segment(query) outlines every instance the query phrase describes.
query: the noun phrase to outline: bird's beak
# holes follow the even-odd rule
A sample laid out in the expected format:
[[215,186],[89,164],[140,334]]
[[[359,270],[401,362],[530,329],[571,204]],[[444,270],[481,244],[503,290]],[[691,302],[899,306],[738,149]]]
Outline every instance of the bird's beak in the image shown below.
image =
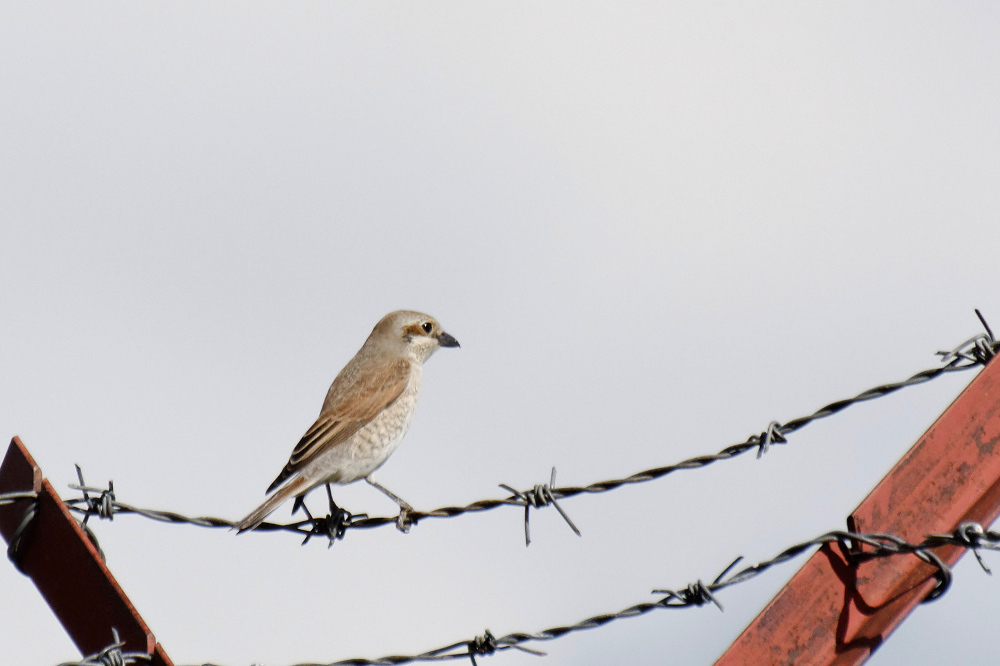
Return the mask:
[[447,333],[442,331],[438,336],[439,346],[444,347],[460,347],[460,345],[456,338]]

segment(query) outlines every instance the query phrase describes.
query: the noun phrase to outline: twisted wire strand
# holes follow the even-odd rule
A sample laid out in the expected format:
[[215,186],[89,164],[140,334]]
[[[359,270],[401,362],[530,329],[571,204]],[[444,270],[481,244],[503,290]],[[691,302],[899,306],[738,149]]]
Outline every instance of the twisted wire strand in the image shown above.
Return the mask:
[[[728,567],[710,584],[697,581],[679,591],[667,590],[654,590],[655,594],[666,595],[658,601],[636,604],[615,613],[596,615],[571,625],[555,627],[533,633],[515,632],[491,640],[496,650],[518,647],[522,642],[554,640],[572,632],[595,628],[620,619],[639,616],[660,608],[682,608],[713,603],[723,610],[714,593],[730,586],[745,582],[762,574],[773,566],[787,562],[810,548],[828,543],[838,543],[846,554],[853,552],[857,544],[864,544],[872,549],[859,555],[850,555],[854,560],[858,560],[909,554],[917,556],[938,568],[938,584],[929,594],[925,601],[937,599],[946,591],[951,580],[951,569],[929,549],[950,545],[973,549],[979,559],[978,549],[1000,550],[1000,533],[985,531],[978,523],[964,523],[950,535],[931,535],[919,544],[913,544],[890,534],[866,534],[843,531],[832,531],[788,548],[772,558],[729,574],[741,557]],[[468,652],[456,652],[474,641],[458,643],[409,658],[394,656],[374,660],[356,659],[334,662],[328,666],[358,666],[407,663],[415,661],[427,661],[427,655],[435,659],[468,657]],[[976,536],[972,540],[968,536],[970,532]]]
[[[477,657],[515,648],[533,654],[545,654],[521,644],[530,642],[549,641],[577,631],[596,628],[616,620],[643,615],[658,608],[681,608],[712,603],[723,610],[715,592],[751,579],[817,545],[835,543],[854,561],[899,555],[915,555],[936,568],[937,584],[923,601],[932,601],[947,591],[951,581],[951,570],[932,550],[947,545],[971,549],[985,573],[991,573],[978,550],[1000,550],[1000,533],[985,530],[980,524],[967,522],[959,525],[951,534],[930,535],[917,545],[890,534],[864,534],[836,530],[788,548],[770,559],[732,572],[742,558],[736,559],[708,585],[700,580],[678,590],[653,590],[664,597],[656,601],[639,603],[614,613],[592,616],[574,624],[550,628],[534,633],[514,632],[496,638],[488,629],[483,635],[415,655],[392,655],[376,659],[356,658],[339,661],[324,666],[390,665],[469,658],[475,666]],[[679,469],[694,469],[756,449],[759,457],[773,444],[787,443],[786,436],[816,420],[833,415],[854,404],[881,397],[905,387],[921,384],[949,372],[960,371],[987,364],[1000,349],[984,319],[976,310],[987,332],[973,337],[949,352],[938,352],[944,366],[920,372],[903,381],[874,387],[851,398],[828,404],[812,414],[785,423],[771,422],[765,431],[712,455],[695,457],[676,464],[647,470],[625,477],[577,487],[555,488],[555,469],[549,482],[522,492],[503,485],[512,495],[508,498],[483,500],[461,507],[445,507],[427,512],[413,511],[405,518],[411,524],[425,517],[443,518],[510,505],[525,507],[526,542],[529,509],[553,504],[570,527],[579,532],[556,501],[583,493],[603,493],[628,484],[652,481]],[[154,520],[216,528],[232,528],[235,522],[213,517],[188,517],[177,513],[139,508],[116,501],[112,482],[107,489],[87,487],[78,466],[79,484],[70,486],[84,495],[66,502],[74,511],[84,514],[83,523],[93,514],[111,520],[115,513],[134,513]],[[330,496],[331,513],[324,518],[304,520],[284,525],[265,523],[258,528],[263,531],[285,530],[305,534],[305,542],[319,533],[330,537],[330,544],[350,527],[370,528],[392,523],[399,525],[404,517],[371,517],[352,514],[336,506]],[[149,655],[121,652],[116,631],[114,644],[80,662],[69,662],[61,666],[124,666]],[[36,496],[32,492],[0,494],[0,506]],[[323,666],[318,664],[300,664],[296,666]]]
[[37,494],[33,491],[16,491],[14,492],[4,493],[0,494],[0,506],[6,506],[24,499],[37,499]]
[[[963,371],[986,365],[1000,350],[1000,346],[980,313],[975,311],[987,332],[973,336],[950,351],[936,351],[943,365],[919,372],[904,380],[873,387],[853,397],[829,403],[811,414],[782,423],[773,420],[764,431],[712,454],[693,457],[674,464],[648,469],[626,477],[595,482],[585,486],[567,486],[556,488],[554,470],[549,484],[536,485],[532,490],[518,491],[505,484],[500,486],[512,493],[510,497],[479,500],[463,506],[448,506],[428,511],[409,510],[397,516],[369,516],[365,514],[353,514],[336,506],[330,497],[330,513],[326,516],[282,524],[265,522],[254,529],[259,532],[286,531],[304,535],[303,545],[313,536],[327,536],[330,544],[344,536],[348,529],[369,529],[392,524],[404,531],[424,518],[450,518],[465,514],[491,510],[503,506],[520,506],[524,508],[526,544],[531,542],[528,527],[529,509],[553,504],[575,534],[579,531],[557,501],[578,495],[603,493],[628,485],[653,481],[679,470],[698,469],[723,460],[729,460],[756,448],[758,459],[773,445],[787,443],[787,436],[817,420],[837,414],[852,405],[882,397],[906,387],[922,384],[945,374]],[[84,522],[92,515],[112,520],[114,513],[131,513],[162,522],[231,529],[236,522],[216,517],[189,517],[177,513],[136,507],[116,500],[112,483],[105,489],[87,487],[78,466],[79,483],[69,487],[83,493],[83,497],[66,500],[72,510],[84,514]]]
[[828,544],[837,544],[846,558],[854,562],[903,555],[915,556],[936,567],[937,584],[923,601],[929,602],[939,598],[949,587],[952,577],[951,568],[931,550],[944,546],[956,546],[972,550],[983,569],[989,573],[979,554],[979,549],[1000,551],[1000,532],[987,531],[979,523],[963,522],[950,534],[929,535],[919,543],[911,543],[891,534],[879,533],[859,533],[835,530],[789,547],[771,558],[732,572],[743,557],[738,557],[709,584],[699,580],[679,590],[659,589],[651,592],[663,597],[655,601],[638,603],[616,612],[594,615],[573,624],[554,627],[535,632],[512,632],[496,638],[488,629],[483,635],[413,655],[390,655],[373,659],[354,658],[323,664],[316,663],[298,664],[294,666],[393,666],[406,663],[445,661],[468,658],[476,665],[475,657],[515,648],[534,654],[545,654],[527,647],[522,643],[552,641],[574,632],[597,628],[614,621],[644,615],[654,610],[684,608],[712,603],[723,610],[715,594],[723,589],[746,582],[763,574],[771,568],[789,561],[811,548]]
[[24,535],[36,515],[38,502],[38,493],[31,491],[16,491],[0,494],[0,506],[8,506],[24,500],[31,500],[25,506],[17,526],[9,539],[6,551],[8,559],[12,562],[17,569],[23,573],[21,546]]

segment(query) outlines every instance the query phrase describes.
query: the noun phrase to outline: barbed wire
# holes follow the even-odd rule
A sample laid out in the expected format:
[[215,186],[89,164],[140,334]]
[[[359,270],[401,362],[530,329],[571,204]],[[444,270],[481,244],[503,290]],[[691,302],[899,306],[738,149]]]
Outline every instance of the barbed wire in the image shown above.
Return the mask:
[[[912,555],[935,567],[936,583],[921,603],[928,603],[941,597],[950,587],[953,576],[951,568],[932,550],[944,546],[956,546],[972,551],[982,569],[988,574],[993,573],[983,560],[979,549],[1000,551],[1000,532],[987,531],[977,522],[962,522],[949,534],[931,534],[915,545],[895,535],[884,533],[859,533],[835,530],[787,548],[773,557],[737,571],[732,571],[744,558],[738,557],[708,584],[699,579],[680,589],[653,589],[652,593],[663,597],[655,601],[638,603],[616,612],[591,616],[574,624],[554,627],[532,633],[514,632],[496,638],[488,628],[482,635],[414,655],[391,655],[378,658],[352,658],[324,664],[312,662],[294,666],[395,666],[408,663],[446,661],[468,658],[476,666],[476,656],[484,656],[511,649],[538,655],[547,654],[527,646],[523,643],[552,641],[575,632],[597,628],[618,620],[641,616],[658,609],[674,609],[713,604],[721,611],[725,610],[715,593],[756,578],[775,566],[789,561],[813,547],[835,543],[849,562],[855,564],[874,559],[903,555]],[[150,658],[142,653],[122,654],[126,661],[112,661],[103,657],[122,647],[115,632],[115,643],[81,662],[64,663],[59,666],[108,666],[133,663],[130,659]],[[207,662],[201,666],[218,666]]]
[[[875,558],[911,554],[935,567],[936,584],[923,601],[936,600],[948,590],[952,579],[951,568],[932,550],[946,545],[971,549],[984,572],[992,573],[981,557],[979,549],[1000,550],[1000,533],[984,530],[980,524],[968,522],[960,524],[951,534],[930,535],[916,545],[891,534],[833,531],[790,547],[770,559],[733,572],[743,558],[737,558],[709,584],[699,580],[679,590],[661,589],[652,591],[663,598],[634,605],[616,612],[592,616],[573,624],[554,627],[533,633],[515,632],[496,637],[488,630],[477,637],[414,655],[391,655],[376,659],[356,658],[334,662],[325,666],[378,666],[469,658],[475,666],[477,657],[512,649],[539,655],[545,654],[524,644],[558,639],[573,632],[596,628],[620,619],[640,616],[660,608],[683,608],[711,603],[724,610],[716,594],[725,588],[753,579],[776,565],[789,561],[812,547],[835,543],[849,561],[856,563]],[[425,517],[445,518],[510,504],[525,508],[525,543],[530,543],[528,524],[530,509],[552,504],[575,533],[580,532],[556,501],[583,493],[603,493],[628,484],[652,481],[679,469],[695,469],[756,449],[758,459],[773,445],[787,443],[786,436],[815,421],[837,413],[854,404],[879,397],[948,373],[986,365],[1000,349],[988,325],[976,310],[987,333],[974,336],[949,352],[939,352],[943,366],[920,372],[903,381],[874,387],[852,398],[831,403],[811,414],[782,424],[773,420],[764,431],[713,455],[701,456],[617,479],[576,487],[556,488],[554,467],[549,482],[522,492],[501,483],[511,497],[476,502],[462,507],[446,507],[428,512],[411,511],[408,515],[372,518],[338,508],[327,485],[331,514],[316,519],[306,510],[307,519],[286,525],[265,523],[258,528],[264,531],[293,531],[305,535],[304,544],[314,535],[328,536],[330,545],[351,527],[370,528],[392,523],[406,528]],[[80,466],[76,466],[79,483],[69,486],[81,492],[83,496],[66,502],[72,510],[83,514],[84,529],[91,515],[113,520],[115,513],[133,513],[159,521],[231,529],[235,522],[213,517],[192,518],[176,513],[139,508],[116,501],[113,482],[105,489],[86,486]],[[80,662],[68,662],[60,666],[123,666],[150,657],[143,653],[124,653],[116,631],[112,645]],[[35,497],[33,492],[0,494],[0,506]],[[310,663],[296,666],[324,666]]]
[[[693,457],[674,464],[645,470],[626,477],[601,481],[584,486],[555,487],[555,467],[549,484],[540,484],[527,491],[518,491],[505,484],[499,486],[512,493],[510,497],[480,500],[463,506],[447,506],[429,511],[403,510],[399,515],[370,517],[366,514],[355,514],[336,505],[328,487],[329,513],[315,519],[303,503],[307,519],[284,524],[263,522],[253,531],[262,532],[285,531],[303,535],[303,545],[315,536],[328,537],[328,546],[345,535],[348,529],[368,529],[394,524],[404,532],[424,518],[450,518],[465,514],[491,510],[503,506],[523,506],[526,545],[530,543],[529,514],[531,508],[541,508],[552,503],[575,534],[580,532],[556,501],[578,495],[604,493],[624,486],[656,480],[676,471],[701,468],[722,460],[729,460],[756,448],[758,460],[774,445],[787,443],[787,436],[816,421],[838,413],[852,405],[885,396],[904,388],[921,384],[948,373],[963,371],[985,365],[1000,352],[1000,342],[996,341],[988,324],[977,308],[976,313],[985,330],[950,350],[936,352],[943,365],[919,372],[904,380],[873,387],[853,397],[832,402],[810,414],[782,423],[773,420],[765,430],[714,454]],[[156,521],[212,528],[233,529],[235,521],[213,517],[190,517],[178,513],[141,508],[117,501],[112,482],[104,489],[85,486],[81,470],[77,465],[79,484],[71,484],[70,488],[81,491],[84,496],[65,501],[72,510],[84,514],[84,524],[92,514],[112,521],[114,513],[133,513]]]
[[7,553],[8,558],[20,572],[24,573],[21,561],[21,554],[20,549],[24,533],[37,512],[38,493],[33,491],[16,491],[0,494],[0,506],[7,506],[26,499],[32,500],[25,508],[20,520],[8,542]]
[[[761,575],[774,566],[787,562],[813,547],[837,543],[845,559],[855,564],[872,559],[901,555],[913,555],[935,567],[936,584],[922,602],[926,603],[940,598],[950,587],[953,576],[951,569],[932,549],[944,546],[954,546],[971,550],[985,573],[992,573],[980,554],[979,549],[1000,550],[1000,532],[987,531],[977,522],[962,522],[951,534],[931,534],[917,545],[887,533],[859,533],[837,530],[791,546],[771,558],[731,573],[743,558],[739,556],[708,585],[699,579],[683,588],[675,589],[655,589],[651,593],[664,596],[656,601],[639,603],[616,612],[591,616],[574,624],[554,627],[533,633],[513,632],[497,638],[487,629],[482,635],[414,655],[390,655],[374,659],[354,658],[323,664],[311,662],[295,666],[390,666],[418,662],[448,661],[468,658],[477,666],[476,657],[513,649],[537,655],[546,654],[522,643],[551,641],[578,631],[597,628],[617,620],[641,616],[658,609],[700,606],[711,603],[723,611],[723,606],[715,594],[723,589],[746,582]],[[144,653],[122,653],[116,630],[113,643],[97,654],[87,657],[81,662],[67,662],[59,666],[124,666],[150,657]]]
[[6,506],[24,499],[37,499],[37,493],[33,491],[15,491],[17,492],[0,493],[0,506]]
[[[339,661],[322,666],[377,666],[394,665],[423,661],[439,661],[468,658],[475,664],[475,655],[485,655],[508,649],[525,649],[522,643],[536,641],[551,641],[574,632],[600,627],[616,620],[640,616],[661,608],[683,608],[713,603],[722,611],[722,605],[715,596],[716,592],[755,578],[774,566],[789,561],[812,547],[832,543],[839,546],[845,558],[855,563],[873,559],[907,554],[916,556],[936,568],[937,583],[924,599],[924,603],[938,599],[949,589],[952,579],[951,568],[930,549],[948,545],[971,549],[985,572],[991,573],[979,554],[978,549],[1000,550],[1000,533],[985,530],[979,523],[963,522],[950,534],[929,535],[920,544],[913,544],[891,534],[832,531],[788,548],[772,558],[730,574],[743,558],[739,556],[710,583],[698,580],[681,589],[658,589],[651,592],[665,596],[657,601],[640,603],[614,613],[593,616],[571,625],[550,628],[535,633],[515,632],[496,638],[488,630],[481,636],[413,656],[392,655],[375,659],[356,658]],[[317,664],[299,664],[298,666],[321,666]]]
[[112,628],[113,642],[98,652],[85,658],[81,661],[63,663],[58,666],[126,666],[142,662],[150,662],[152,659],[151,655],[144,652],[123,652],[124,642],[120,640],[117,629]]

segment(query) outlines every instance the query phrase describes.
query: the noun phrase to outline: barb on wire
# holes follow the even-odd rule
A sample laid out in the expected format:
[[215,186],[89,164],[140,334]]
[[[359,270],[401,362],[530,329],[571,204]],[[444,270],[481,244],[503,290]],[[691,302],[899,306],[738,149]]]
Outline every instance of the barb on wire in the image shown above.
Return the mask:
[[[762,457],[772,445],[788,443],[787,436],[815,421],[836,414],[852,405],[885,396],[906,387],[922,384],[947,373],[962,371],[985,365],[1000,352],[1000,345],[980,312],[975,310],[986,332],[970,338],[950,351],[938,351],[942,365],[917,373],[902,381],[876,386],[853,397],[833,402],[808,415],[782,423],[773,420],[764,431],[712,454],[694,457],[674,464],[641,471],[627,477],[601,481],[585,486],[555,487],[555,468],[549,484],[536,485],[533,490],[519,491],[505,484],[500,486],[513,494],[506,498],[480,500],[464,506],[448,506],[429,511],[407,511],[407,523],[413,525],[425,518],[449,518],[464,514],[485,511],[508,505],[525,507],[525,543],[530,543],[528,517],[530,509],[552,504],[575,533],[581,534],[557,501],[585,493],[590,494],[604,493],[628,485],[653,481],[679,470],[698,469],[722,460],[732,459],[756,448],[758,458]],[[114,512],[133,513],[162,522],[183,523],[206,527],[231,529],[234,521],[210,517],[191,518],[175,513],[138,508],[116,501],[111,483],[107,490],[85,487],[80,474],[81,483],[70,487],[84,492],[84,497],[65,502],[74,510],[85,514],[111,518]],[[333,504],[331,496],[331,513],[322,518],[314,518],[307,513],[308,519],[288,524],[262,523],[254,531],[286,531],[298,533],[304,537],[303,544],[312,536],[328,536],[330,544],[343,537],[348,528],[369,529],[389,524],[399,525],[399,516],[380,516],[370,517],[366,514],[354,514]],[[88,492],[99,494],[97,498],[89,497]]]
[[984,562],[978,548],[984,548],[996,550],[997,533],[985,531],[979,523],[967,521],[960,523],[951,535],[930,535],[926,541],[932,542],[937,539],[942,539],[949,543],[952,539],[961,540],[961,545],[972,551],[980,566],[986,574],[992,575],[992,571]]
[[[83,495],[82,501],[86,506],[85,513],[81,525],[86,526],[91,515],[97,515],[101,518],[113,521],[115,508],[115,497],[113,485],[113,481],[108,481],[108,488],[104,490],[89,488],[85,484],[80,466],[76,463],[75,467],[80,484],[71,484],[69,488],[81,491]],[[95,498],[90,496],[89,492],[99,492],[99,496]]]
[[[938,598],[947,590],[951,580],[951,570],[931,549],[949,545],[973,549],[1000,550],[1000,532],[985,531],[978,523],[961,523],[952,534],[929,536],[919,544],[913,544],[893,535],[877,533],[868,534],[843,531],[832,531],[788,548],[770,559],[732,572],[742,558],[737,558],[709,584],[697,581],[678,591],[665,589],[654,590],[652,594],[665,595],[657,601],[640,603],[617,612],[589,617],[575,624],[550,628],[534,633],[515,632],[497,638],[488,631],[482,636],[412,656],[395,655],[374,659],[357,658],[334,662],[327,666],[376,666],[470,658],[475,665],[475,655],[486,655],[512,648],[528,650],[522,643],[554,640],[570,633],[599,627],[616,620],[644,615],[653,610],[664,608],[683,608],[713,603],[722,611],[722,606],[714,594],[722,589],[748,581],[814,547],[830,543],[839,544],[843,553],[855,562],[876,558],[906,555],[919,557],[937,568],[938,583],[923,601],[928,602]],[[865,550],[858,552],[860,546],[866,546]]]
[[140,662],[151,662],[151,655],[144,652],[123,652],[124,642],[120,640],[118,630],[112,627],[113,642],[100,651],[77,662],[64,662],[58,666],[126,666]]
[[987,333],[974,336],[951,351],[939,351],[935,353],[942,357],[942,362],[956,363],[963,360],[975,365],[985,365],[998,354],[998,344],[994,337],[991,329],[979,309],[974,309],[975,313]]
[[768,451],[771,444],[783,444],[788,442],[781,431],[782,425],[776,421],[771,421],[766,430],[759,435],[752,435],[747,441],[747,443],[753,443],[758,449],[756,457],[758,460]]
[[[684,606],[692,605],[700,606],[710,602],[717,606],[720,611],[724,611],[723,606],[713,594],[710,586],[707,586],[699,579],[679,592],[665,589],[659,590],[653,590],[653,594],[665,594],[667,599],[675,599]],[[724,578],[744,557],[739,556],[714,579],[712,586],[718,586]]]
[[539,508],[552,504],[564,520],[577,536],[582,536],[580,531],[557,502],[554,492],[558,492],[555,487],[556,468],[552,466],[550,484],[537,484],[532,491],[525,492],[519,491],[506,484],[499,484],[500,487],[512,493],[524,506],[525,546],[530,545],[529,512],[532,507]]
[[484,634],[476,637],[468,643],[468,654],[473,666],[478,666],[475,657],[476,654],[485,655],[490,655],[494,654],[497,648],[495,638],[488,628]]

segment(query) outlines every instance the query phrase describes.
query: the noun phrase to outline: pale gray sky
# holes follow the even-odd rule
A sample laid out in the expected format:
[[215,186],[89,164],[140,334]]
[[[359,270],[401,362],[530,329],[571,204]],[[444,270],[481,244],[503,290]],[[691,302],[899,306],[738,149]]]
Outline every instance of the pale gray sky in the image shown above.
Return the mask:
[[[6,319],[0,339],[0,434],[20,436],[64,495],[78,462],[93,485],[114,479],[119,500],[142,506],[237,519],[254,507],[321,405],[327,386],[383,314],[399,307],[431,312],[463,345],[428,362],[421,402],[408,438],[376,477],[421,510],[503,495],[498,482],[525,488],[546,481],[553,464],[562,483],[580,485],[718,450],[780,421],[936,364],[934,353],[979,331],[974,306],[1000,327],[996,278],[1000,228],[1000,10],[995,3],[246,3],[4,2],[0,13],[0,302]],[[796,433],[784,448],[563,505],[584,534],[575,537],[550,508],[532,516],[533,544],[526,550],[518,509],[420,524],[405,536],[390,529],[351,533],[331,549],[286,535],[235,535],[123,517],[95,525],[113,573],[177,664],[280,665],[423,651],[482,633],[540,630],[656,598],[649,591],[713,577],[738,554],[756,561],[836,527],[972,377],[963,373],[869,403]],[[484,660],[491,664],[712,663],[805,559],[720,595],[725,607],[660,612],[550,642],[544,660],[512,651]],[[964,559],[948,596],[915,612],[870,663],[942,663],[980,656],[1000,616],[998,584]],[[0,566],[0,662],[44,666],[79,657],[31,583],[9,566]],[[369,487],[338,488],[340,503],[357,512],[387,514],[393,505]]]

